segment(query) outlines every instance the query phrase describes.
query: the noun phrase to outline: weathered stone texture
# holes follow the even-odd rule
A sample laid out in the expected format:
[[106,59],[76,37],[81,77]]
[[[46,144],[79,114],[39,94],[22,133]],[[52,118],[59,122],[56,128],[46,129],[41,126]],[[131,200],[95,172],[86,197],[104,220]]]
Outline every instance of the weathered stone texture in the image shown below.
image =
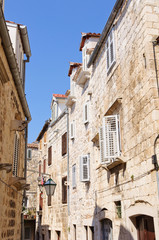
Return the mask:
[[[23,111],[17,92],[7,61],[3,49],[2,44],[0,44],[0,72],[5,68],[6,73],[7,75],[8,81],[5,82],[0,79],[0,163],[8,163],[13,164],[14,142],[14,137],[15,131],[11,131],[11,120],[15,120],[18,114],[20,116],[21,120],[25,120],[25,117]],[[2,171],[0,171],[0,207],[1,211],[0,218],[0,238],[4,240],[13,239],[19,240],[21,231],[21,216],[22,196],[22,191],[17,192],[15,188],[11,189],[8,185],[9,180],[12,176],[12,171],[6,174],[5,170]],[[25,148],[24,133],[20,132],[20,151],[18,167],[18,177],[24,177],[24,150]]]
[[[106,62],[106,57],[105,44],[104,42],[97,57],[93,65],[91,78],[86,83],[84,87],[76,85],[75,90],[75,95],[77,100],[70,110],[70,121],[75,121],[76,130],[75,139],[70,141],[70,210],[71,214],[69,218],[70,234],[68,239],[72,239],[73,233],[73,224],[77,225],[77,240],[81,238],[82,233],[84,237],[84,231],[85,221],[88,216],[89,220],[88,226],[95,226],[96,230],[96,234],[95,239],[100,239],[100,213],[104,207],[107,211],[105,217],[113,220],[113,238],[128,240],[129,222],[128,212],[134,206],[139,206],[140,202],[142,207],[150,208],[155,212],[153,217],[156,218],[158,207],[156,203],[157,199],[157,185],[151,157],[154,153],[154,141],[159,131],[159,104],[154,62],[152,41],[159,36],[159,1],[152,1],[132,0],[127,2],[126,6],[118,14],[114,22],[116,54],[116,62],[110,71],[107,73]],[[122,103],[113,110],[112,114],[120,114],[121,142],[122,153],[126,164],[120,168],[116,167],[112,170],[108,171],[100,166],[100,149],[95,143],[91,142],[92,138],[97,134],[102,124],[102,119],[117,98],[122,98]],[[79,161],[80,155],[90,153],[90,183],[86,184],[79,181]],[[86,101],[89,101],[89,123],[84,126],[83,119],[83,106]],[[116,219],[114,202],[120,200],[122,204],[122,219]],[[76,189],[72,189],[71,185],[72,173],[72,167],[76,162],[76,176],[77,184]],[[159,46],[156,46],[156,52],[157,64],[159,61]],[[159,226],[155,223],[155,231],[158,238]],[[92,91],[92,96],[87,94]],[[136,235],[133,231],[132,236]]]

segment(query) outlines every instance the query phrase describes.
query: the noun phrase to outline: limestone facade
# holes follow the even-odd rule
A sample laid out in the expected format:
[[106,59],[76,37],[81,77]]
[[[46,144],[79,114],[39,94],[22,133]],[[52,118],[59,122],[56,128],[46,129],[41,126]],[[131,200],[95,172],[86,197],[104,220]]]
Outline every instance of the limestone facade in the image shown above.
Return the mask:
[[[49,124],[47,131],[47,143],[45,159],[46,159],[46,171],[47,175],[43,174],[44,178],[44,182],[49,178],[53,179],[53,181],[57,184],[54,195],[50,199],[46,194],[46,193],[43,187],[42,193],[42,197],[43,201],[41,213],[39,210],[41,226],[38,230],[40,237],[44,239],[61,239],[67,239],[68,231],[68,219],[67,196],[67,135],[67,115],[65,103],[66,101],[66,96],[59,94],[54,94],[52,98],[51,109],[52,117]],[[44,158],[44,153],[42,153],[42,158]],[[43,145],[43,139],[41,143]],[[38,141],[40,140],[38,136]]]
[[[21,233],[22,227],[21,220],[23,192],[28,186],[26,183],[26,160],[25,156],[26,150],[25,146],[26,144],[26,120],[29,122],[31,118],[24,91],[24,84],[19,72],[19,68],[17,64],[17,59],[13,49],[1,6],[0,8],[0,78],[0,239],[20,240],[23,233]],[[19,88],[17,85],[19,82]],[[23,46],[25,50],[25,46]]]
[[[149,234],[151,224],[152,238],[159,239],[158,196],[158,185],[156,179],[157,172],[152,163],[152,155],[154,155],[154,143],[159,131],[159,99],[154,57],[155,50],[157,64],[159,60],[159,47],[157,39],[159,35],[159,2],[155,0],[131,0],[129,1],[117,1],[111,15],[93,52],[88,46],[87,53],[92,52],[87,61],[89,68],[85,70],[75,63],[69,72],[73,87],[73,95],[71,84],[67,104],[70,108],[69,119],[74,127],[74,133],[69,142],[69,170],[70,178],[68,183],[70,188],[70,211],[68,227],[69,228],[68,239],[73,240],[93,240],[117,239],[124,240],[132,239],[137,240],[142,239],[141,222],[145,221],[148,226],[144,226],[147,234]],[[85,40],[81,50],[86,46],[93,37],[89,36]]]

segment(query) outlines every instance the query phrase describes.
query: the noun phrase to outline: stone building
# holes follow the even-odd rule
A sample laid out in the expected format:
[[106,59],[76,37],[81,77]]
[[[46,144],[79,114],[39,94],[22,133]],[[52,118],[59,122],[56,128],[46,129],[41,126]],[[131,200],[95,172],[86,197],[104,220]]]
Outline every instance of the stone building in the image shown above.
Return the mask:
[[73,240],[98,240],[117,239],[124,240],[159,239],[159,189],[157,155],[158,149],[157,138],[159,131],[159,97],[158,74],[159,52],[159,1],[153,0],[117,0],[109,18],[95,47],[97,34],[83,34],[80,46],[82,53],[82,65],[77,63],[70,63],[69,73],[71,81],[70,94],[66,103],[69,108],[70,131],[69,150],[69,173],[70,177],[68,183],[70,191],[69,196],[70,207],[68,221],[68,239]]
[[[26,161],[27,129],[27,125],[31,118],[31,117],[24,91],[25,85],[25,63],[29,61],[31,54],[27,30],[26,26],[14,23],[6,23],[3,13],[2,7],[0,4],[0,239],[20,240],[23,235],[23,228],[21,218],[23,195],[24,190],[29,187],[26,181]],[[12,34],[13,27],[17,34]],[[17,41],[19,45],[15,47]],[[26,61],[24,58],[25,55]]]
[[[68,231],[68,214],[67,185],[67,181],[68,173],[67,175],[68,153],[67,142],[68,140],[67,135],[68,117],[67,110],[65,105],[67,96],[60,94],[53,94],[51,105],[51,110],[52,116],[50,120],[49,126],[47,130],[47,148],[46,155],[42,154],[42,158],[46,159],[45,168],[47,175],[43,174],[43,180],[44,182],[49,178],[53,179],[57,185],[53,196],[48,197],[43,187],[42,191],[43,201],[41,215],[41,228],[39,232],[40,236],[44,239],[67,239]],[[38,136],[38,142],[40,139]]]
[[30,186],[30,189],[26,191],[27,204],[23,212],[24,212],[24,239],[28,239],[33,240],[35,239],[35,232],[36,218],[36,214],[37,194],[38,181],[39,173],[39,157],[38,144],[35,142],[27,144],[27,182]]

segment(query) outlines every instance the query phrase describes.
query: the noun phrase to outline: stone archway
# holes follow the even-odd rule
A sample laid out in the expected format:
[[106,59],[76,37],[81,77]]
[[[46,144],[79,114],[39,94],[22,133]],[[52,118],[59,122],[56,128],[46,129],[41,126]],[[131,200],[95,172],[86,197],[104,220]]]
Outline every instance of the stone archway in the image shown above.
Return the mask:
[[139,202],[139,201],[129,207],[126,211],[126,223],[128,228],[133,236],[134,240],[154,240],[159,239],[158,217],[157,214],[157,208],[152,206],[147,202]]

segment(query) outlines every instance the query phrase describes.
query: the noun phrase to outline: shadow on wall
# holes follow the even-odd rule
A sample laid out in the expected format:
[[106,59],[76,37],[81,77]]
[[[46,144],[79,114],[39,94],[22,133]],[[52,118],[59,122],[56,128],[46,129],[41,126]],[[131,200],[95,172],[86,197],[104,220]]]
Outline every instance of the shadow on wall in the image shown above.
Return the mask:
[[[114,240],[112,239],[121,240],[134,240],[134,239],[130,231],[125,227],[121,224],[120,225],[120,226],[115,224],[116,219],[118,222],[119,223],[120,218],[116,217],[113,223],[112,218],[112,212],[111,212],[105,207],[101,209],[99,206],[96,206],[94,212],[94,217],[92,222],[92,226],[94,226],[94,238],[92,239],[109,240]],[[117,230],[119,231],[119,235],[117,236],[113,236],[113,232],[117,232]],[[117,229],[112,229],[115,228]],[[121,219],[122,221],[122,218]]]
[[130,230],[128,230],[122,225],[120,225],[119,235],[118,240],[134,240],[134,239],[129,231]]

